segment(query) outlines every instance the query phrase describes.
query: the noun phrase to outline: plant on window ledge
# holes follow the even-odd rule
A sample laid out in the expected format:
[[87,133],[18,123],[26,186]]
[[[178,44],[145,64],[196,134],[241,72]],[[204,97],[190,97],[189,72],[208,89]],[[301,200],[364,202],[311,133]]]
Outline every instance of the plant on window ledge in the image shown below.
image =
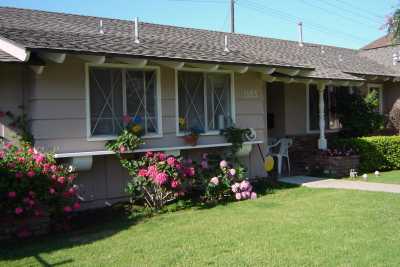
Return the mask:
[[201,132],[202,132],[201,130],[195,127],[191,128],[190,128],[188,132],[183,136],[183,138],[185,142],[186,143],[193,146],[197,145],[198,140]]
[[232,143],[231,149],[232,157],[233,158],[235,158],[235,154],[242,148],[244,142],[248,140],[247,136],[251,135],[251,130],[248,128],[241,129],[243,128],[237,128],[233,126],[221,130],[221,136],[222,134],[225,138],[227,142]]
[[140,145],[145,144],[141,138],[144,132],[142,127],[140,124],[142,119],[138,116],[135,116],[132,118],[128,116],[124,116],[123,120],[124,120],[125,129],[119,134],[115,140],[107,141],[106,146],[109,150],[113,151],[118,154],[120,154],[137,149]]

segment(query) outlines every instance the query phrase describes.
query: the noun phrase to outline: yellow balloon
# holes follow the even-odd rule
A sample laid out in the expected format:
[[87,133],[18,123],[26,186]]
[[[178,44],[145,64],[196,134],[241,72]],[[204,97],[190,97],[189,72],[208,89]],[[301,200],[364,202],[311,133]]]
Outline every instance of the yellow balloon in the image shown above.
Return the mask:
[[274,167],[274,160],[272,156],[267,156],[264,163],[264,167],[267,172],[271,171]]

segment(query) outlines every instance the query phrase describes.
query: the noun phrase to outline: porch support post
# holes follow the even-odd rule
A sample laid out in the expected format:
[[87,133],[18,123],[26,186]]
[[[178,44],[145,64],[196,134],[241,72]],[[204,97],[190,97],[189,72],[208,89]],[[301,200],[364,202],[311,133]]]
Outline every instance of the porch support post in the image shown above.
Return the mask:
[[325,106],[324,99],[325,83],[321,82],[316,86],[318,86],[319,100],[319,122],[320,134],[318,142],[318,148],[321,150],[326,150],[327,148],[327,141],[325,135]]

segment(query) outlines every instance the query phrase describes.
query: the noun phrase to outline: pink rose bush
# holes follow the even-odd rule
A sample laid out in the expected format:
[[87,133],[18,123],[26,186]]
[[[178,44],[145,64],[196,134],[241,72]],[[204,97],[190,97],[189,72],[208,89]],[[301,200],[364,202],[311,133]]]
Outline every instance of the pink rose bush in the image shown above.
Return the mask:
[[77,199],[77,191],[73,183],[76,175],[63,166],[57,164],[51,155],[42,153],[33,148],[28,145],[22,145],[19,147],[6,143],[0,151],[0,216],[26,218],[48,214],[54,218],[67,212],[71,212],[79,207]]

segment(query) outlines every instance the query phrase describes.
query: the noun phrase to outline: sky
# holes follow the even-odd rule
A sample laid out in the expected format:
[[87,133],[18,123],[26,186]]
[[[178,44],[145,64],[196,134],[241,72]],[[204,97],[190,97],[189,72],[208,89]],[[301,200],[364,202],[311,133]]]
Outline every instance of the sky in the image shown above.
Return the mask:
[[[303,34],[305,42],[317,43],[352,48],[360,48],[372,41],[382,36],[386,33],[381,27],[385,22],[385,16],[393,12],[400,4],[399,0],[263,0],[235,0],[235,24],[236,32],[253,35],[292,40],[298,40],[299,36],[297,23],[301,21],[303,25]],[[70,13],[132,20],[136,16],[142,21],[171,25],[222,31],[230,31],[230,9],[229,0],[0,0],[0,5],[5,6],[36,9]]]

